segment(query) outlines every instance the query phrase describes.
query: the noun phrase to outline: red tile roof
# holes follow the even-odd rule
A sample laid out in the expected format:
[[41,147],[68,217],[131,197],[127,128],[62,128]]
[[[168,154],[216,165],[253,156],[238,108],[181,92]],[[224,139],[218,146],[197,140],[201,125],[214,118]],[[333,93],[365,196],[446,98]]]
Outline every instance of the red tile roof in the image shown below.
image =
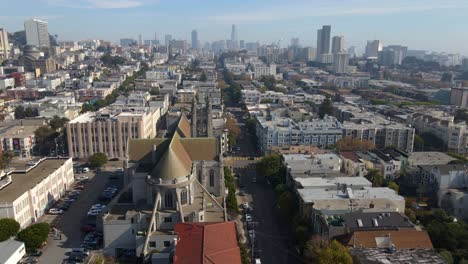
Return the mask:
[[375,248],[379,247],[377,244],[376,238],[388,237],[396,249],[432,249],[433,247],[432,243],[427,232],[418,230],[410,229],[400,229],[402,230],[374,231],[355,231],[347,243],[347,245],[351,247],[364,248]]
[[236,264],[241,263],[240,252],[238,245],[234,222],[222,222],[220,223],[179,223],[175,225],[174,231],[178,234],[179,238],[176,247],[176,251],[174,257],[174,264],[212,264],[223,263]]

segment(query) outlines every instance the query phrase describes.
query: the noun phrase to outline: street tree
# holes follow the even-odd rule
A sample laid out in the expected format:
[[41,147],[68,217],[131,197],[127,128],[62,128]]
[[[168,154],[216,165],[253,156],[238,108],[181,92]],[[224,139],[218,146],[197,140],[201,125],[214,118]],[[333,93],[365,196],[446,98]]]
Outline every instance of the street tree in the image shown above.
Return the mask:
[[69,119],[64,117],[60,117],[56,115],[49,121],[49,126],[55,131],[56,131],[60,130],[64,128],[66,123],[70,120]]
[[100,167],[107,163],[108,160],[106,155],[104,153],[98,152],[99,153],[95,153],[88,158],[88,161],[90,166],[95,168]]
[[2,242],[16,235],[18,232],[20,228],[20,224],[15,220],[11,218],[2,218],[4,219],[0,219],[0,242]]
[[329,243],[327,242],[314,241],[310,241],[307,243],[305,252],[306,258],[306,263],[329,264],[333,263],[346,264],[352,264],[353,262],[352,258],[347,248],[335,240],[334,240]]
[[37,224],[33,224],[19,232],[17,236],[17,239],[25,243],[26,249],[29,253],[35,251],[40,248],[43,243],[47,240],[50,229],[48,224],[46,223],[35,223]]
[[366,175],[365,174],[365,178],[371,182],[373,187],[380,187],[383,185],[384,181],[384,179],[380,171],[376,169],[370,169]]
[[333,106],[332,101],[330,97],[327,97],[321,104],[319,108],[319,117],[322,118],[326,115],[332,115],[333,111]]

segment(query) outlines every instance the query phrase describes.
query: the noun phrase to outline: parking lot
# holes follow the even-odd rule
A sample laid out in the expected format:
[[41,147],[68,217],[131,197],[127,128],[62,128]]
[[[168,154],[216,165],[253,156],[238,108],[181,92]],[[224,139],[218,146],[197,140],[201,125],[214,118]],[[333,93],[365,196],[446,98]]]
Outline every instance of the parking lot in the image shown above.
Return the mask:
[[[77,182],[76,186],[82,186],[79,194],[76,199],[64,213],[60,215],[54,215],[48,214],[43,216],[39,221],[49,223],[56,228],[56,232],[51,232],[46,246],[42,249],[43,255],[39,257],[38,262],[46,264],[53,263],[63,263],[70,255],[71,248],[78,248],[83,247],[84,240],[87,232],[92,231],[92,227],[96,227],[96,218],[100,216],[88,216],[88,213],[93,205],[98,204],[106,204],[108,200],[100,200],[104,190],[109,186],[113,186],[120,189],[122,186],[122,173],[117,173],[115,169],[120,165],[116,166],[109,166],[109,169],[104,169],[96,174],[92,171],[85,173],[75,174],[75,178],[82,176],[88,177],[87,184]],[[99,235],[87,235],[86,241],[94,240],[98,248],[101,241]],[[86,228],[85,232],[81,230]]]

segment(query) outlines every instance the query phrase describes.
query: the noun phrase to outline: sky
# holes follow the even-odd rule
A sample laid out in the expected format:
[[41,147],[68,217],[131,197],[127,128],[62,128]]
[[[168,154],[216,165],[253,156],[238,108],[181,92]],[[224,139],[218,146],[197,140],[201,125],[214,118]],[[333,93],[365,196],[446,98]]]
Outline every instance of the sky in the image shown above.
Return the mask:
[[197,30],[200,41],[210,41],[230,38],[231,25],[236,23],[239,39],[248,42],[272,43],[280,41],[283,46],[288,45],[292,37],[299,37],[302,46],[316,46],[316,30],[323,25],[332,25],[332,35],[343,35],[345,39],[345,47],[356,46],[358,50],[363,50],[367,40],[380,39],[386,45],[398,44],[407,46],[411,49],[460,53],[468,56],[468,0],[462,0],[14,0],[2,5],[4,9],[0,16],[0,27],[12,32],[24,29],[24,20],[31,18],[39,18],[49,22],[49,33],[58,35],[58,40],[104,39],[117,43],[120,38],[137,38],[140,33],[144,39],[154,39],[155,32],[160,40],[164,39],[164,34],[171,34],[178,39],[185,39],[190,43],[190,34],[193,29]]

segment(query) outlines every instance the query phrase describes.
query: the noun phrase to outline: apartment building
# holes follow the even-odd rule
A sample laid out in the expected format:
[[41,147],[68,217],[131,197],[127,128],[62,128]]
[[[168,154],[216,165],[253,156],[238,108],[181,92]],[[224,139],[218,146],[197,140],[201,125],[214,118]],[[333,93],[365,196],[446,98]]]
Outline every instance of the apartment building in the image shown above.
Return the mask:
[[33,126],[25,126],[11,125],[13,126],[1,127],[0,130],[0,138],[1,148],[3,152],[7,151],[11,151],[16,156],[23,158],[30,158],[32,154],[33,147],[35,146],[35,136],[34,131],[40,126],[31,125]]
[[133,138],[152,138],[156,136],[156,125],[161,115],[161,108],[137,107],[130,108],[124,107],[114,107],[110,106],[97,112],[88,112],[74,119],[67,124],[67,135],[69,154],[72,157],[87,157],[95,153],[100,152],[104,153],[110,158],[121,158],[125,157],[127,149],[127,140]]
[[273,116],[262,117],[256,116],[257,126],[256,132],[260,148],[262,152],[269,152],[273,146],[306,145],[310,145],[322,147],[336,144],[337,141],[342,138],[342,127],[335,117],[326,116],[322,119],[314,119],[310,121],[300,122],[294,122],[293,119]]
[[0,218],[12,218],[19,222],[21,227],[24,228],[30,224],[36,222],[49,208],[53,203],[61,197],[74,181],[72,157],[65,159],[44,159],[31,166],[18,167],[12,172],[8,172],[2,180],[9,179],[9,183],[3,186],[0,190]]
[[407,123],[414,127],[420,133],[430,132],[438,137],[443,140],[446,145],[447,145],[448,151],[463,155],[468,154],[468,130],[467,126],[465,122],[455,123],[452,116],[448,117],[434,115],[431,111],[431,113],[415,113],[409,116],[408,115]]
[[343,137],[350,137],[373,142],[377,148],[384,148],[389,146],[393,146],[399,149],[409,153],[413,151],[413,147],[415,131],[413,127],[400,123],[389,120],[383,116],[374,112],[370,112],[364,109],[359,108],[350,104],[334,104],[334,115],[338,120],[342,122],[343,132]]

